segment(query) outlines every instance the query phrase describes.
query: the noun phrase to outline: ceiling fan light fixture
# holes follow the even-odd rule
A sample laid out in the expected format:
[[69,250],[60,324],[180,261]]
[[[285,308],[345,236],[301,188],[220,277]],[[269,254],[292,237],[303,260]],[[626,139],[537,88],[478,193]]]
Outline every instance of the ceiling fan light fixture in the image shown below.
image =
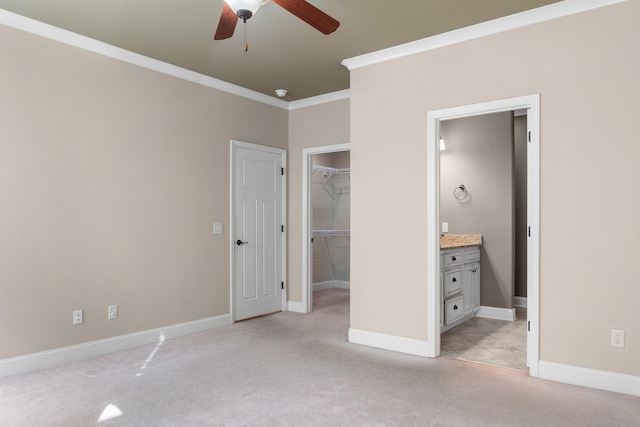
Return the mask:
[[226,2],[233,11],[236,12],[239,17],[245,21],[248,19],[265,3],[264,0],[225,0]]

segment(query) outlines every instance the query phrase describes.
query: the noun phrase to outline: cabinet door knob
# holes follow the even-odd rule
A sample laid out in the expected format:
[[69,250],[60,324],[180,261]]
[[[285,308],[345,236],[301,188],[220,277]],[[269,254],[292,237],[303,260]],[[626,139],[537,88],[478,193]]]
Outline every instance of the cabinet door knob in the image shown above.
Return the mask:
[[454,256],[452,256],[452,261],[456,261],[458,259]]
[[454,305],[453,309],[456,310],[458,309],[458,306],[456,305]]
[[452,279],[452,282],[457,282],[457,280],[454,276]]
[[239,239],[236,242],[237,245],[240,246],[248,243],[247,241],[243,241]]

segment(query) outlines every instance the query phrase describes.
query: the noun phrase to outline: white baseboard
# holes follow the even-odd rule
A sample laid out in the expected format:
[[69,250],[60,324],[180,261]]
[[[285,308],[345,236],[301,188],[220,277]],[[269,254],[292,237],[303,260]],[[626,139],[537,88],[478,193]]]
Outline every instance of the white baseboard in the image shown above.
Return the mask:
[[323,290],[336,288],[345,289],[350,289],[350,281],[331,280],[329,281],[320,282],[316,283],[313,283],[313,291],[319,291]]
[[508,321],[512,321],[516,320],[516,314],[515,309],[499,308],[497,307],[481,306],[479,311],[476,314],[477,317]]
[[514,306],[521,307],[527,307],[527,297],[522,297],[516,296],[513,298],[513,302]]
[[373,347],[421,356],[428,357],[428,342],[419,340],[396,336],[372,332],[350,328],[348,335],[348,341],[352,343],[365,345]]
[[169,339],[200,332],[231,324],[231,314],[224,315],[188,322],[163,327],[119,336],[41,352],[0,360],[0,378],[45,368],[66,363],[82,360],[156,342],[160,339]]
[[545,361],[539,361],[539,378],[559,382],[593,388],[639,396],[640,396],[640,376],[635,376],[631,375],[574,366]]
[[306,304],[296,301],[287,301],[287,311],[293,312],[302,313],[306,314],[307,312]]

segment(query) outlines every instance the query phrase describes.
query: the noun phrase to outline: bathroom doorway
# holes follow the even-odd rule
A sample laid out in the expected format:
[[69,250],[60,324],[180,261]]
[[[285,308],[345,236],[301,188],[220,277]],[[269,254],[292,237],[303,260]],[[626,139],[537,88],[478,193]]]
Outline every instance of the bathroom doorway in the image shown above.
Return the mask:
[[[445,308],[454,300],[462,303],[463,318],[445,315],[441,329],[441,354],[453,358],[522,369],[526,369],[526,324],[519,322],[517,329],[513,323],[517,318],[513,304],[516,254],[515,237],[522,231],[515,226],[516,212],[524,212],[526,220],[526,197],[523,210],[515,201],[519,195],[516,186],[516,140],[526,148],[525,135],[514,135],[515,116],[511,110],[444,121],[440,122],[440,136],[442,143],[440,154],[440,210],[441,232],[449,247],[459,237],[482,236],[482,244],[477,248],[479,255],[472,263],[466,262],[462,265],[444,266],[444,283],[458,269],[463,268],[462,282],[470,280],[469,270],[481,279],[472,285],[465,283],[460,291],[464,291],[462,300],[455,291],[445,296]],[[470,307],[468,292],[479,293],[481,298],[474,307]],[[449,248],[447,253],[468,252],[471,247]],[[519,154],[524,153],[526,170],[526,151],[519,150]],[[526,267],[526,246],[524,254]]]
[[[475,285],[464,284],[463,291],[464,316],[458,320],[445,314],[441,328],[441,355],[451,358],[525,370],[527,369],[526,302],[527,233],[526,212],[526,160],[527,110],[518,110],[466,117],[440,122],[440,216],[442,237],[449,248],[456,239],[471,235],[482,236],[479,259],[459,265],[444,266],[444,281],[461,268],[464,272],[462,281],[469,280],[469,270],[481,279]],[[481,298],[473,308],[467,303],[473,299],[466,295],[468,291],[479,292]],[[454,292],[445,297],[445,308],[461,298]],[[461,251],[464,256],[472,247],[448,249],[447,254]],[[471,289],[477,284],[479,289]]]
[[[440,169],[442,160],[439,146],[440,134],[446,121],[495,113],[504,113],[513,114],[512,111],[527,110],[526,148],[527,202],[526,226],[527,240],[527,269],[526,359],[530,375],[538,377],[539,346],[538,342],[539,252],[539,118],[539,95],[527,96],[445,109],[428,113],[428,169],[429,173],[428,210],[428,258],[429,276],[428,280],[429,316],[428,337],[430,353],[434,358],[441,354],[441,343],[440,328],[444,301],[440,281],[440,232],[441,228],[440,209],[441,198],[447,196],[451,189],[441,187]],[[465,187],[474,198],[473,184]],[[483,293],[484,301],[492,299]],[[455,184],[455,188],[466,183],[460,182]],[[505,298],[514,298],[512,293]],[[446,147],[446,136],[443,137]]]

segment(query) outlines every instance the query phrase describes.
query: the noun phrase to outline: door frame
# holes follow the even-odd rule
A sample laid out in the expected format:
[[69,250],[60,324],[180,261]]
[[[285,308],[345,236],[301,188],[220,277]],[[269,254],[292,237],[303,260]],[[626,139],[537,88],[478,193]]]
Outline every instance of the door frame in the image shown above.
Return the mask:
[[[231,322],[235,323],[235,303],[234,299],[235,269],[235,242],[234,238],[235,222],[235,186],[234,147],[243,148],[281,155],[282,166],[286,171],[287,167],[286,162],[286,150],[279,148],[241,141],[232,139],[230,142],[230,211],[229,241],[230,265],[230,310]],[[288,284],[286,276],[287,266],[287,261],[286,257],[287,249],[286,245],[287,225],[286,211],[287,204],[286,177],[286,173],[281,176],[282,182],[282,201],[281,206],[282,222],[284,226],[284,230],[281,234],[282,242],[282,280],[284,283],[284,289],[282,289],[282,295],[281,310],[286,311],[287,304],[286,304]]]
[[530,234],[527,244],[527,315],[528,319],[527,350],[527,362],[531,376],[539,377],[539,263],[540,247],[539,243],[540,217],[540,94],[524,96],[461,106],[427,112],[427,119],[427,263],[428,271],[427,284],[428,306],[428,325],[427,336],[429,357],[438,357],[440,353],[440,315],[442,308],[438,302],[442,298],[439,283],[440,259],[439,237],[440,185],[440,156],[439,143],[440,121],[514,110],[527,109],[527,131],[530,139],[527,145],[527,220]]
[[312,287],[313,285],[312,270],[311,230],[312,222],[311,195],[311,156],[317,154],[350,151],[350,143],[337,144],[303,149],[302,161],[303,169],[302,175],[303,181],[302,189],[303,193],[302,200],[302,307],[306,308],[306,313],[311,313],[313,308],[313,296]]

